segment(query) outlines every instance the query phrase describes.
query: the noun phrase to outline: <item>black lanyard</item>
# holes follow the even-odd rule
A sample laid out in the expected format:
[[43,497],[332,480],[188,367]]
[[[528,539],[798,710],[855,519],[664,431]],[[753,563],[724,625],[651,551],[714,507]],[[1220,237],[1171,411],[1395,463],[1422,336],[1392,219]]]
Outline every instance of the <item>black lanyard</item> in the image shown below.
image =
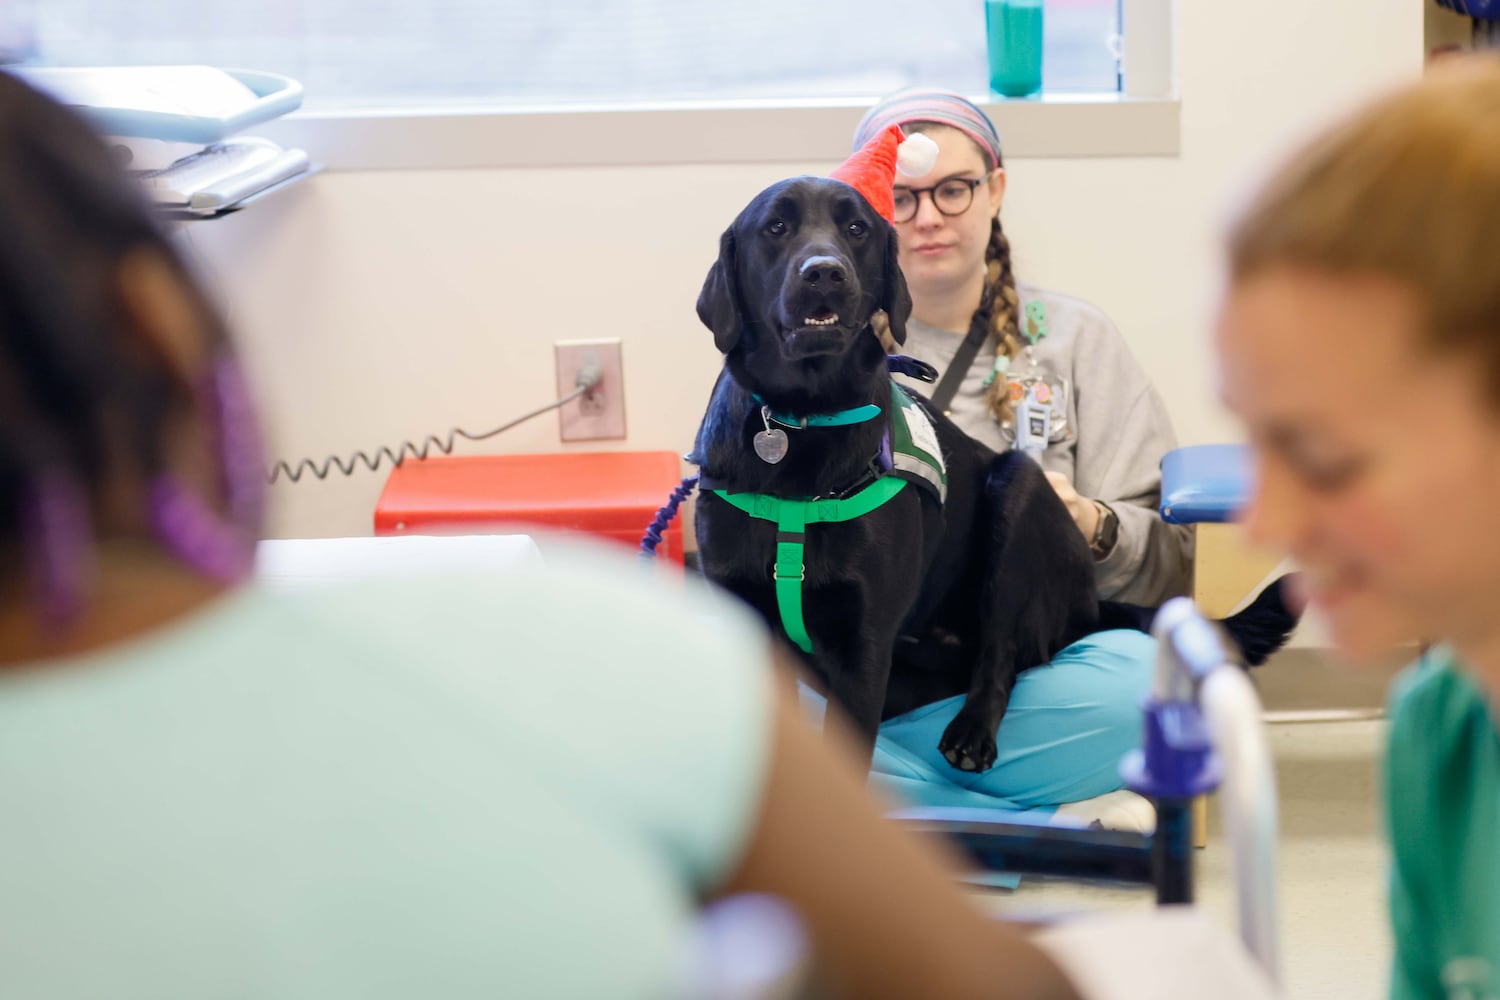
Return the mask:
[[949,366],[935,387],[930,398],[933,405],[945,415],[949,415],[948,407],[972,364],[981,346],[987,339],[988,331],[984,325],[972,324],[970,330],[958,348]]

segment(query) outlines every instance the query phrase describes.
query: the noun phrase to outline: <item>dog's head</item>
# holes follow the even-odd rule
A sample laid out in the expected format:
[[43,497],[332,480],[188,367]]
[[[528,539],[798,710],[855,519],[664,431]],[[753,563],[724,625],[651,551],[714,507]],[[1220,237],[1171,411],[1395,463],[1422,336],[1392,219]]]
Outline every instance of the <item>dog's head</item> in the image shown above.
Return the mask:
[[698,316],[713,333],[717,347],[727,355],[742,352],[769,355],[781,363],[846,355],[868,333],[873,313],[884,310],[895,342],[902,343],[912,302],[898,265],[896,232],[854,188],[836,179],[808,176],[782,181],[764,190],[751,201],[721,237],[719,257],[709,271],[697,303]]

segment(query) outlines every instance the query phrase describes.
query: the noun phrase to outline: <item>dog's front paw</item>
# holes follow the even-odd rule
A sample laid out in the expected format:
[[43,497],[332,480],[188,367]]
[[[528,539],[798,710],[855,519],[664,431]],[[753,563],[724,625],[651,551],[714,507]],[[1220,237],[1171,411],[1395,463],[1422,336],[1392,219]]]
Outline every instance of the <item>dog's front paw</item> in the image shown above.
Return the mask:
[[997,756],[995,737],[997,726],[983,718],[983,712],[973,709],[966,703],[947,728],[939,744],[939,749],[950,764],[961,771],[982,772],[993,766]]

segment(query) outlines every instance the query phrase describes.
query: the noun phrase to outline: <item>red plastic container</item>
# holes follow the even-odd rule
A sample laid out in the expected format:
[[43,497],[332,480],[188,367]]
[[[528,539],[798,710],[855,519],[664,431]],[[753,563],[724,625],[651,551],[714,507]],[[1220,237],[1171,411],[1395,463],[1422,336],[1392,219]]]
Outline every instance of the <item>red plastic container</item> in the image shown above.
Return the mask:
[[[488,533],[499,529],[539,527],[580,532],[637,547],[658,510],[681,480],[679,457],[671,451],[623,452],[441,457],[408,461],[393,469],[376,505],[374,523],[375,535]],[[681,564],[683,557],[682,516],[678,514],[657,550],[659,556]]]

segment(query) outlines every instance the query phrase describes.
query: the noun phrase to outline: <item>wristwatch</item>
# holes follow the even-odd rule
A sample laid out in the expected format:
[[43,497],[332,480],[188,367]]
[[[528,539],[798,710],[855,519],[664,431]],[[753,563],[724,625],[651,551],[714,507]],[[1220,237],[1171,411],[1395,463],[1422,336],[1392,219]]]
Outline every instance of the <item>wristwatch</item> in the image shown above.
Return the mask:
[[1119,526],[1118,517],[1108,505],[1093,499],[1099,515],[1095,531],[1090,543],[1090,548],[1096,561],[1104,560],[1112,552],[1118,540]]

